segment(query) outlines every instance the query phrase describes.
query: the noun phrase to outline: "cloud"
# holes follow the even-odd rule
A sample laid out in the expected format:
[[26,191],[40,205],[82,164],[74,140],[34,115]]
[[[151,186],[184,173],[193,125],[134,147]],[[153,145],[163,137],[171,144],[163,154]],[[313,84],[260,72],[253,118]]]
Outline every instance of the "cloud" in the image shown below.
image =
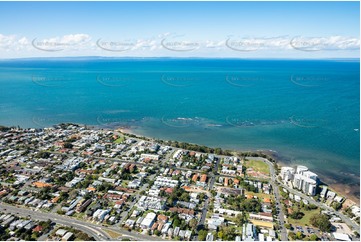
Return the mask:
[[261,38],[253,37],[229,37],[226,41],[226,46],[232,50],[241,51],[247,51],[270,50],[293,50],[291,49],[306,51],[317,51],[322,50],[326,51],[347,50],[355,50],[359,49],[360,44],[360,40],[356,38],[350,37],[339,36],[317,37],[309,37],[299,36],[295,37],[285,36],[278,37],[259,37]]
[[29,45],[29,42],[27,38],[26,37],[22,37],[22,38],[18,40],[18,43],[21,45]]
[[312,51],[327,50],[331,51],[338,50],[358,50],[360,46],[360,40],[356,38],[351,37],[337,36],[330,36],[328,37],[297,37],[293,38],[290,42],[290,44],[294,49],[308,51]]
[[89,35],[85,34],[69,34],[71,35],[66,35],[61,38],[61,42],[63,43],[72,44],[81,44],[89,42],[91,39],[91,37]]
[[290,56],[297,56],[296,51],[305,51],[305,56],[307,51],[322,51],[327,55],[333,53],[337,57],[349,53],[354,56],[359,53],[354,50],[359,50],[360,43],[360,39],[356,37],[352,37],[335,35],[323,37],[295,36],[258,37],[238,36],[233,35],[222,39],[199,39],[195,36],[179,35],[172,33],[157,34],[152,37],[120,39],[116,37],[113,39],[105,39],[97,38],[95,41],[90,35],[83,33],[76,33],[67,35],[44,38],[29,39],[27,36],[9,35],[0,34],[0,51],[8,56],[20,57],[20,55],[33,56],[38,56],[41,50],[45,56],[48,51],[50,53],[59,52],[58,56],[83,55],[120,55],[123,51],[126,56],[146,56],[150,57],[163,56],[211,56],[217,56],[221,57],[234,56],[239,56],[240,52],[253,52],[258,51],[260,56],[265,53],[275,53],[280,56],[286,54]]
[[222,49],[225,45],[226,41],[225,40],[217,41],[210,40],[206,40],[204,44],[204,47],[207,48]]
[[29,49],[30,45],[29,40],[25,37],[18,37],[15,35],[4,35],[0,34],[0,50],[4,50],[8,52],[15,51],[24,50]]
[[0,34],[0,48],[3,49],[8,49],[13,45],[16,40],[16,36],[14,35],[10,35],[8,36]]
[[85,34],[68,34],[70,35],[65,35],[61,37],[53,37],[46,39],[37,39],[37,38],[32,41],[32,46],[36,49],[40,50],[54,52],[52,51],[74,50],[80,50],[89,49],[89,47],[92,47],[91,42],[91,38],[89,35]]

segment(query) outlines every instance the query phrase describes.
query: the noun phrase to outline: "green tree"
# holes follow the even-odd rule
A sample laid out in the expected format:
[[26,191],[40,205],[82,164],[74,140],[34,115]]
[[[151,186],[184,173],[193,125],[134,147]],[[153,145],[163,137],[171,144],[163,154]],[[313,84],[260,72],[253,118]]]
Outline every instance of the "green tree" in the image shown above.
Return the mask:
[[305,237],[304,236],[302,232],[298,231],[297,233],[296,231],[296,239],[301,240]]
[[238,226],[240,226],[244,224],[246,220],[246,217],[244,213],[241,213],[237,215],[236,218],[236,222]]
[[31,239],[32,240],[37,240],[38,236],[39,238],[39,233],[38,232],[34,232],[33,234],[32,232]]
[[198,233],[198,240],[203,241],[205,241],[206,238],[208,233],[206,230],[200,230]]
[[64,215],[65,213],[65,211],[59,209],[58,211],[57,209],[57,213],[61,215]]
[[224,237],[224,234],[222,230],[217,233],[217,237],[221,239]]
[[248,212],[260,212],[261,210],[261,205],[258,199],[246,199],[248,200],[243,200],[243,202],[238,206],[240,206],[240,210],[244,210]]
[[53,188],[47,187],[45,187],[41,189],[38,195],[40,199],[45,200],[50,199],[51,197],[50,193],[51,195],[52,191],[53,193],[55,189]]
[[173,226],[175,227],[179,227],[181,223],[179,219],[178,218],[178,217],[174,219],[173,222]]
[[316,241],[318,238],[319,237],[315,234],[312,234],[310,237],[311,242],[312,241]]
[[228,241],[233,241],[235,238],[235,229],[234,227],[222,226],[221,229],[223,231],[223,235],[222,239]]
[[182,194],[180,198],[181,201],[185,201],[188,202],[190,201],[190,197],[189,193],[185,192],[183,193]]
[[317,227],[323,232],[330,232],[331,230],[332,225],[330,221],[328,216],[324,214],[318,215],[319,214],[314,214],[310,219],[311,224],[316,227]]
[[338,210],[342,208],[342,203],[334,202],[333,201],[332,206],[335,210]]
[[288,235],[288,237],[292,240],[296,240],[296,234],[293,232],[289,232]]
[[318,208],[318,206],[314,204],[310,204],[308,205],[309,209],[313,210]]
[[46,151],[41,151],[34,157],[39,158],[41,158],[46,159],[50,157],[50,153]]
[[304,215],[304,213],[299,211],[293,211],[289,216],[293,219],[298,219],[296,220],[302,219],[302,218]]
[[193,229],[195,229],[198,223],[196,219],[194,218],[189,221],[189,226]]

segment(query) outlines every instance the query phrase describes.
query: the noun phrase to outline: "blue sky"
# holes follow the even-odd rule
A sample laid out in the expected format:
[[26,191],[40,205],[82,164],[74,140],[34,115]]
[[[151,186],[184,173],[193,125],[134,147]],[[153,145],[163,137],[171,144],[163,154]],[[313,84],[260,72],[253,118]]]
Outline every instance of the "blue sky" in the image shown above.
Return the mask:
[[222,57],[269,58],[338,58],[359,57],[359,35],[360,23],[359,2],[0,2],[0,55],[4,58],[47,56],[84,56],[88,55],[111,56],[129,56]]

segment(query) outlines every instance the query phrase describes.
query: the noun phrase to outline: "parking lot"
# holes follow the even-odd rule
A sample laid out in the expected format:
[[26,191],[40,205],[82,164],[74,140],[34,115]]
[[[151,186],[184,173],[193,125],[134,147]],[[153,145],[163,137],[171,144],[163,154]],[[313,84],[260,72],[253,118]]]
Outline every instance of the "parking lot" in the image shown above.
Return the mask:
[[327,234],[320,231],[319,229],[311,227],[305,226],[292,226],[290,230],[294,232],[294,233],[299,232],[303,233],[304,235],[309,236],[313,234],[315,234],[324,241],[330,239],[328,234],[327,236]]

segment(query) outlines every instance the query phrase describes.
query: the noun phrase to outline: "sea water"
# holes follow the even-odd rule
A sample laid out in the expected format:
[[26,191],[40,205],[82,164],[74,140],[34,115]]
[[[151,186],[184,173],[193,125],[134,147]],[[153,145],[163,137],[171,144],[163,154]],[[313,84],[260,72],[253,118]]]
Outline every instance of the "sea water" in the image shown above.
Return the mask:
[[216,147],[241,150],[273,150],[287,162],[294,164],[302,164],[337,183],[348,184],[355,187],[355,193],[358,197],[360,162],[359,155],[360,85],[359,60],[350,59],[338,60],[258,60],[222,59],[124,58],[88,58],[23,59],[0,61],[0,125],[40,128],[63,122],[71,122],[108,127],[128,127],[140,134],[157,138],[190,142]]

